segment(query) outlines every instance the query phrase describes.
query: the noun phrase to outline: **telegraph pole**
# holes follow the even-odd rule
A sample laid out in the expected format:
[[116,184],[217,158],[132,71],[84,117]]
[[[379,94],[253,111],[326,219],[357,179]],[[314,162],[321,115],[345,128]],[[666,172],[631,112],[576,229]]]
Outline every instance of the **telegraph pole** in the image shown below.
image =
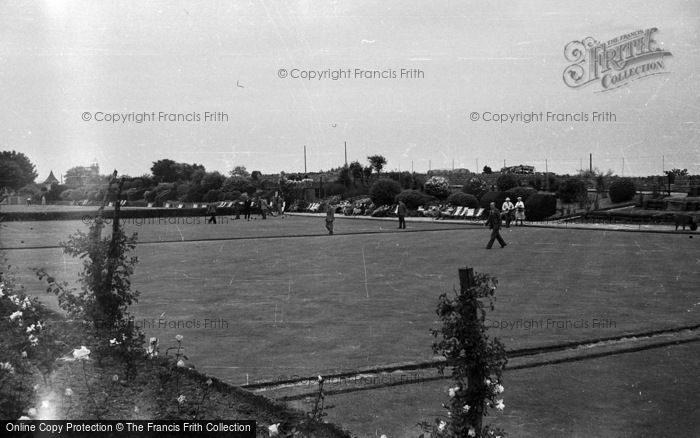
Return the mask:
[[304,172],[306,175],[307,171],[307,160],[306,147],[304,144]]
[[347,143],[345,140],[344,145],[345,161],[345,165],[346,169],[348,167],[347,154]]

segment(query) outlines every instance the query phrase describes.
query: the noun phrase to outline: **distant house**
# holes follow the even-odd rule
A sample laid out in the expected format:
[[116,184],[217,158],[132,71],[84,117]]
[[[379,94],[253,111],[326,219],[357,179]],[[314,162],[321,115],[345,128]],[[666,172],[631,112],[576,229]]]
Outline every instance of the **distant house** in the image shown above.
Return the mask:
[[79,166],[69,169],[64,176],[64,184],[70,187],[81,187],[93,183],[97,183],[100,181],[99,168],[99,164],[95,163],[90,166]]
[[526,165],[518,165],[516,166],[503,167],[501,170],[501,173],[520,174],[535,174],[535,167]]
[[47,179],[42,183],[46,188],[46,190],[50,190],[52,185],[55,184],[60,184],[59,180],[55,177],[52,171],[50,171],[50,173]]

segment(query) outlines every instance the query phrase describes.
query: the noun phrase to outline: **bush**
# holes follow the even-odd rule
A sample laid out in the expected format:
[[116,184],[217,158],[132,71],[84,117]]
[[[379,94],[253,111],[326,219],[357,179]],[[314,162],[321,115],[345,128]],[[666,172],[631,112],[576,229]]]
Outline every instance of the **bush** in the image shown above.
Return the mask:
[[500,209],[507,196],[505,192],[495,191],[489,191],[483,195],[479,202],[479,206],[486,209],[490,207],[490,202],[494,202],[497,208]]
[[543,220],[555,214],[557,204],[555,195],[549,194],[545,194],[535,193],[528,197],[527,201],[525,201],[525,210],[526,220],[535,221]]
[[451,194],[447,199],[447,202],[454,206],[460,206],[464,207],[475,208],[479,206],[479,202],[477,198],[473,195],[460,192]]
[[517,197],[521,197],[524,202],[532,195],[537,193],[537,190],[531,187],[515,187],[506,191],[507,196],[510,197],[513,203],[517,202]]
[[501,174],[498,178],[496,183],[498,190],[504,192],[509,189],[519,186],[519,180],[515,175],[511,174]]
[[206,202],[215,202],[219,200],[219,197],[221,193],[220,190],[214,189],[212,189],[207,192],[204,196],[203,201]]
[[400,186],[396,181],[386,178],[382,178],[375,182],[370,189],[369,195],[372,201],[376,205],[382,205],[393,204],[396,197],[402,191]]
[[627,178],[623,178],[615,181],[610,185],[609,190],[610,199],[614,203],[624,202],[629,201],[633,199],[636,193],[636,187],[634,183],[631,179]]
[[400,194],[396,196],[396,202],[401,201],[405,203],[408,209],[414,210],[423,205],[427,203],[431,199],[428,196],[416,190],[403,190]]
[[433,176],[424,184],[425,193],[429,195],[434,196],[438,198],[443,199],[449,196],[451,192],[449,185],[449,182],[446,178],[438,176]]
[[569,178],[564,181],[560,184],[558,193],[561,200],[566,203],[576,202],[580,200],[584,197],[587,192],[585,183],[581,179],[577,178]]
[[477,198],[481,198],[488,190],[488,183],[481,178],[477,177],[472,177],[463,187],[463,192],[474,196]]

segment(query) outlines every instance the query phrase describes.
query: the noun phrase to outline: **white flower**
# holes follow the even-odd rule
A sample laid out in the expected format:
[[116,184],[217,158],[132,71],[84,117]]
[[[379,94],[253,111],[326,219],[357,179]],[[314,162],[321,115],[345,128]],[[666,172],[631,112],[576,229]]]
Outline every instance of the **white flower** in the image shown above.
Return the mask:
[[468,431],[468,436],[472,437],[476,436],[476,432],[474,428],[472,427],[470,427]]
[[112,377],[112,382],[116,382],[115,383],[119,381],[119,376],[116,374],[115,373]]
[[69,397],[73,396],[73,390],[70,388],[66,388],[65,392],[65,396]]
[[156,337],[151,337],[149,342],[151,343],[149,344],[156,344],[158,341]]
[[8,371],[9,374],[14,374],[15,371],[14,368],[10,362],[4,362],[0,363],[0,369],[7,371]]
[[27,358],[27,353],[26,351],[22,351],[21,353],[21,357],[23,358]]
[[499,394],[504,392],[504,388],[501,384],[497,384],[495,388],[496,392],[499,393]]
[[80,346],[82,347],[79,349],[74,349],[73,353],[73,358],[76,360],[85,360],[89,359],[90,352],[91,351],[84,346]]
[[110,345],[110,346],[119,345],[119,343],[116,338],[114,338],[109,341]]
[[211,386],[213,383],[212,379],[210,378],[205,382],[207,386]]
[[269,435],[270,437],[279,436],[279,423],[271,425],[268,427]]
[[502,412],[505,407],[505,405],[503,399],[498,399],[496,403],[496,408]]
[[490,385],[491,384],[491,380],[487,378],[486,380],[485,378],[485,383],[486,385]]
[[179,334],[175,336],[176,341],[178,342],[182,342],[183,338],[183,336]]
[[318,375],[318,380],[319,382],[323,382],[323,377],[320,375]]
[[39,341],[37,337],[36,336],[32,334],[33,335],[30,335],[28,339],[32,347],[38,345]]
[[444,421],[440,421],[440,422],[437,427],[437,429],[439,432],[443,432],[445,429],[447,425],[448,424]]
[[26,332],[28,333],[32,333],[35,329],[35,324],[30,325],[32,326],[27,327]]
[[11,314],[9,318],[11,320],[9,321],[14,321],[16,319],[20,319],[20,323],[21,322],[22,312],[20,311],[15,311],[15,312]]
[[467,404],[466,403],[463,407],[464,412],[468,412],[470,410],[470,406]]
[[181,358],[177,363],[177,367],[184,367],[186,366],[183,360]]
[[186,397],[183,395],[181,395],[176,399],[179,404],[183,404],[186,400]]
[[460,388],[457,386],[456,387],[450,388],[449,387],[448,393],[450,397],[450,398],[454,398],[456,396],[457,390],[458,392]]

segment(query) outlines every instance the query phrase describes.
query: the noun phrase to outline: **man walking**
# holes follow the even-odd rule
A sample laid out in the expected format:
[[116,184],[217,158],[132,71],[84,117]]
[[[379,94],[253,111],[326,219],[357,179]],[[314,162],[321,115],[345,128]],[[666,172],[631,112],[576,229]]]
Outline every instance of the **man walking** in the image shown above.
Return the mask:
[[397,209],[397,213],[399,221],[399,229],[404,229],[406,228],[405,217],[407,214],[407,208],[404,202],[403,201],[399,201]]
[[500,212],[496,207],[494,202],[491,202],[489,215],[486,223],[492,230],[490,239],[485,249],[491,249],[493,244],[496,239],[503,249],[507,245],[501,236],[499,231],[501,226],[501,216]]
[[327,210],[326,214],[325,223],[326,227],[329,232],[329,235],[333,235],[334,223],[334,217],[335,209],[332,205],[328,204],[327,205]]
[[207,207],[206,214],[210,217],[207,223],[212,224],[210,223],[216,224],[216,214],[217,208],[215,204],[216,203],[209,203]]

